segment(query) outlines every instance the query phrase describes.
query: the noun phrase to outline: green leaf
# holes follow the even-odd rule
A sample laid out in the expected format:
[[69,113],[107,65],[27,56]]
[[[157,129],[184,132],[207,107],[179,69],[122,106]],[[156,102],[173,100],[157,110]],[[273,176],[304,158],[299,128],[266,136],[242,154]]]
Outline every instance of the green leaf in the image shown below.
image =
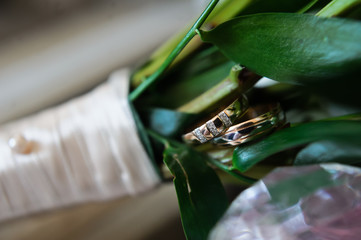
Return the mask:
[[361,163],[361,143],[356,144],[352,143],[344,143],[336,141],[319,141],[321,142],[316,142],[309,145],[303,149],[298,153],[294,162],[294,165],[302,165],[320,163],[332,162],[336,162],[346,164],[354,164]]
[[326,94],[332,98],[358,104],[360,82],[361,66],[361,23],[353,20],[330,18],[322,18],[306,14],[272,13],[239,17],[220,25],[213,30],[207,32],[203,31],[199,32],[204,41],[213,43],[230,59],[245,66],[256,73],[278,81],[305,85],[322,94]]
[[242,172],[246,171],[254,165],[268,157],[278,152],[313,142],[317,141],[326,140],[337,141],[352,144],[356,143],[361,144],[361,121],[339,120],[333,121],[319,121],[302,124],[289,128],[281,130],[258,142],[245,146],[240,146],[235,149],[233,156],[233,166]]
[[187,239],[192,240],[202,240],[207,238],[209,232],[223,214],[229,204],[223,187],[218,177],[212,168],[209,167],[204,160],[205,156],[187,147],[172,147],[170,146],[166,148],[164,155],[164,162],[171,171],[174,176],[174,183],[178,198],[179,205],[183,227]]

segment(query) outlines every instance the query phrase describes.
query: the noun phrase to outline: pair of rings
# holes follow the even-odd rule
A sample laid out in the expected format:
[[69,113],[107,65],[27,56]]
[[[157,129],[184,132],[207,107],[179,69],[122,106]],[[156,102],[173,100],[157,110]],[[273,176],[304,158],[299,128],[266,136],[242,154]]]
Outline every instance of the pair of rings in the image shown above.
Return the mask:
[[278,103],[274,104],[261,105],[253,107],[248,107],[248,102],[246,97],[243,95],[238,99],[236,100],[226,108],[211,119],[205,123],[186,134],[182,137],[185,142],[189,144],[196,144],[209,142],[209,141],[218,146],[234,146],[254,140],[267,134],[274,129],[283,125],[286,121],[285,116],[279,104]]

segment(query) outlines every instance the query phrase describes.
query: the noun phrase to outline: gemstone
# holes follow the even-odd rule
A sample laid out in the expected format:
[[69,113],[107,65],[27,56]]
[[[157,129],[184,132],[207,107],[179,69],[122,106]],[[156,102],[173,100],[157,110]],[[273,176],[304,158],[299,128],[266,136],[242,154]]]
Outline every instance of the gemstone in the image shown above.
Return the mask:
[[241,193],[234,201],[223,217],[211,231],[209,239],[214,240],[238,239],[243,240],[330,240],[336,239],[349,240],[360,239],[361,233],[361,169],[339,164],[322,164],[297,167],[286,167],[278,168],[252,186]]
[[220,115],[218,115],[221,120],[227,129],[228,128],[233,125],[232,124],[232,122],[231,121],[227,115],[226,113],[222,112],[220,113],[218,114]]
[[206,137],[202,134],[202,133],[200,129],[201,128],[197,128],[193,131],[193,135],[202,143],[208,142],[207,141]]
[[214,121],[208,121],[206,124],[207,128],[211,133],[214,137],[218,136],[220,133],[217,128],[213,122]]

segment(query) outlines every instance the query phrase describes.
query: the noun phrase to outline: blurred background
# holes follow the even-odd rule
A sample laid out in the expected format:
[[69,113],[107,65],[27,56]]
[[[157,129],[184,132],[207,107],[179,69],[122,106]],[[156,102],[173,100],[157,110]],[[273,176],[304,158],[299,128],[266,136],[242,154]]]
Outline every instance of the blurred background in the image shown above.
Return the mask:
[[[183,28],[197,16],[208,1],[198,0],[44,0],[2,0],[0,6],[0,123],[5,123],[63,102],[88,91],[106,79],[112,71],[125,67],[132,67],[143,62],[152,51],[173,34]],[[0,223],[0,239],[53,239],[123,239],[184,239],[179,217],[177,200],[172,183],[165,184],[149,193],[143,194],[135,198],[123,198],[101,203],[89,203],[37,214]]]
[[0,113],[0,123],[8,121],[60,102],[82,92],[88,90],[107,78],[110,72],[121,67],[142,63],[153,49],[189,23],[202,11],[202,5],[208,1],[199,0],[61,0],[6,0],[0,2]]

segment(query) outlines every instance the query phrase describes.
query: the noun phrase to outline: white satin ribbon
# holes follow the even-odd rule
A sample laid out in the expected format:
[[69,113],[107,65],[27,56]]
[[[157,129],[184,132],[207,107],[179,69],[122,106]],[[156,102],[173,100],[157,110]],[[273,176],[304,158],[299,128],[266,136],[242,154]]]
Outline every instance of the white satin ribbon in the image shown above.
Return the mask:
[[[158,184],[160,180],[139,139],[127,98],[128,90],[128,79],[129,75],[127,70],[121,70],[112,74],[109,80],[91,92],[85,95],[72,100],[62,105],[0,127],[0,220],[11,218],[42,210],[55,208],[66,205],[88,201],[101,200],[135,194],[148,190]],[[16,143],[20,145],[29,144],[28,153],[24,154]],[[9,147],[9,140],[13,141],[13,147]],[[14,136],[24,136],[22,141]]]

